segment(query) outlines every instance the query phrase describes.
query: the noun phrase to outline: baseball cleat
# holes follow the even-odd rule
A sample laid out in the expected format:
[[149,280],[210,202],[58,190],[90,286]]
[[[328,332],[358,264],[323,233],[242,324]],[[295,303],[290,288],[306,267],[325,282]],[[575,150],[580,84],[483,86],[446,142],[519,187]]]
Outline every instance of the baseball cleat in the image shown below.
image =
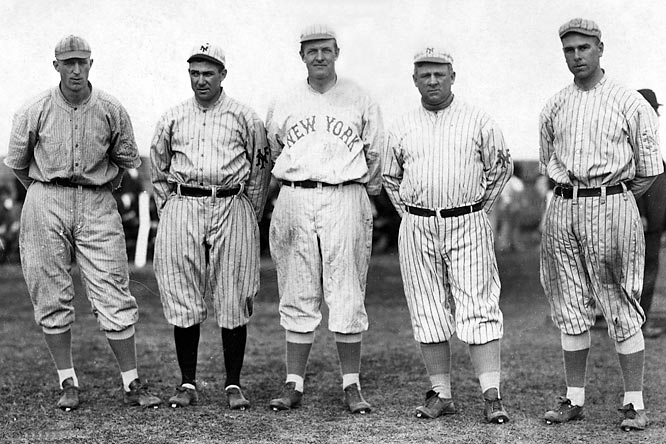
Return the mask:
[[416,408],[416,418],[422,418],[433,419],[443,415],[455,414],[456,412],[455,406],[453,400],[449,398],[443,398],[439,397],[437,391],[429,390],[426,395],[425,405]]
[[503,424],[509,422],[509,417],[502,404],[501,400],[498,395],[497,389],[492,388],[485,391],[483,396],[485,404],[484,407],[484,415],[486,420],[490,423]]
[[358,384],[354,383],[355,384],[351,384],[344,388],[344,402],[351,412],[352,413],[358,413],[363,414],[371,412],[371,405],[365,401],[359,389]]
[[648,424],[647,414],[646,416],[645,410],[636,410],[631,402],[618,410],[623,413],[624,417],[620,427],[623,431],[628,432],[634,430],[644,430]]
[[195,387],[194,389],[181,385],[181,386],[176,387],[176,391],[174,395],[169,398],[168,402],[172,408],[185,407],[198,404],[198,392]]
[[562,423],[574,420],[578,420],[584,418],[583,406],[572,405],[570,400],[566,397],[560,396],[558,399],[558,405],[552,410],[547,411],[544,416],[544,418],[547,424]]
[[67,412],[78,408],[79,404],[79,387],[74,385],[74,381],[72,377],[69,377],[62,382],[63,393],[56,405],[61,409]]
[[301,404],[303,393],[299,391],[295,390],[295,382],[287,382],[283,387],[279,397],[271,400],[269,405],[273,411],[286,410],[299,407]]
[[236,410],[240,410],[242,411],[250,407],[250,402],[244,396],[239,386],[233,385],[229,385],[225,390],[227,397],[228,403],[230,408]]
[[143,408],[151,407],[156,408],[162,403],[161,399],[149,392],[146,386],[141,383],[141,382],[138,378],[131,382],[129,386],[130,390],[128,391],[124,391],[124,404],[131,406],[140,406]]

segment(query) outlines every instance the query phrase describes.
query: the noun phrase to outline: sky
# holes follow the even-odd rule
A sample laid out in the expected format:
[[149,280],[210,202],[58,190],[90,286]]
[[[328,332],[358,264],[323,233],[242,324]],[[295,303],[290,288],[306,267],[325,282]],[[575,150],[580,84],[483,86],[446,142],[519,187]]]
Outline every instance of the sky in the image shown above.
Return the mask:
[[[306,71],[298,53],[300,31],[310,23],[327,23],[336,30],[341,51],[336,67],[338,75],[356,81],[380,104],[386,125],[405,111],[419,106],[419,96],[411,78],[413,56],[421,47],[436,45],[453,53],[456,76],[453,94],[486,110],[500,125],[514,159],[531,160],[538,158],[538,115],[546,100],[573,80],[563,56],[557,30],[567,20],[578,16],[595,20],[601,28],[605,49],[601,63],[607,74],[631,89],[652,88],[662,104],[666,102],[666,3],[661,0],[407,0],[218,0],[209,2],[184,0],[1,0],[0,9],[0,156],[6,154],[13,115],[25,101],[58,84],[59,78],[52,65],[56,42],[70,34],[82,35],[91,45],[94,63],[89,76],[93,86],[116,96],[130,113],[140,154],[147,155],[157,119],[170,107],[192,96],[186,61],[193,46],[207,42],[220,44],[226,51],[228,74],[222,85],[226,93],[252,107],[263,120],[271,100],[285,86],[306,78]],[[666,107],[659,122],[664,126]]]

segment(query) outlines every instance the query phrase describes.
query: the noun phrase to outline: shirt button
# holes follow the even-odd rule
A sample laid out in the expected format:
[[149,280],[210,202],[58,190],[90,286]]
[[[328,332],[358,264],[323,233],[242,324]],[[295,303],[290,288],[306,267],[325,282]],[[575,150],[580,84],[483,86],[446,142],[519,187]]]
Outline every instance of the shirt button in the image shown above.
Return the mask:
[[74,146],[77,148],[80,146],[77,144]]
[[78,168],[79,164],[78,162],[74,164],[76,165],[74,166],[77,166]]

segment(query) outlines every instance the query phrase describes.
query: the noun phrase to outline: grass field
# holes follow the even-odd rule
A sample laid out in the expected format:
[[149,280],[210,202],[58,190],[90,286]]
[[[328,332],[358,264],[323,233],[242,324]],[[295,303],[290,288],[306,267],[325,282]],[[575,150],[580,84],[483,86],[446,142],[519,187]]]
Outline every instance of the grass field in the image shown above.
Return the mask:
[[[521,253],[502,253],[498,256],[503,286],[501,305],[505,315],[505,335],[502,342],[503,396],[512,421],[502,426],[484,424],[482,417],[482,401],[465,346],[454,339],[452,384],[459,414],[430,421],[414,418],[414,407],[421,404],[429,383],[410,326],[396,254],[373,257],[368,284],[367,308],[371,325],[364,337],[362,381],[364,395],[375,406],[372,414],[361,416],[347,414],[342,404],[339,371],[332,334],[320,327],[308,367],[303,407],[294,411],[274,413],[268,409],[268,401],[278,393],[284,379],[284,334],[279,326],[275,272],[268,259],[262,265],[262,288],[250,326],[243,384],[254,406],[246,412],[234,412],[225,407],[223,363],[219,331],[211,320],[203,324],[198,374],[204,400],[195,408],[174,410],[166,407],[147,411],[123,407],[119,373],[103,334],[98,331],[85,297],[77,297],[77,321],[74,328],[74,359],[82,388],[80,409],[66,414],[55,407],[58,396],[57,377],[39,328],[34,323],[31,306],[19,267],[13,264],[0,266],[0,388],[2,407],[0,415],[0,442],[23,443],[348,443],[561,443],[666,442],[666,387],[666,340],[646,340],[646,398],[651,426],[647,431],[628,434],[619,430],[622,383],[614,349],[604,330],[593,330],[588,376],[586,420],[561,426],[546,426],[540,417],[564,389],[559,334],[548,318],[548,307],[538,280],[538,250],[535,246]],[[165,400],[179,380],[171,329],[163,317],[151,267],[132,271],[132,290],[139,302],[141,318],[136,328],[141,377]],[[657,297],[655,316],[664,317],[664,302]],[[657,288],[664,292],[663,278]]]

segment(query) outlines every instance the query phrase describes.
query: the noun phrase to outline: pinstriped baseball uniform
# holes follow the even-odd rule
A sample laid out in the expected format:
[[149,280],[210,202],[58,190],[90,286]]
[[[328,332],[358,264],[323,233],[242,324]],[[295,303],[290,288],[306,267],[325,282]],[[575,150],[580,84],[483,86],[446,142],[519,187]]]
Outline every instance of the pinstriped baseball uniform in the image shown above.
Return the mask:
[[322,318],[319,308],[322,295],[329,306],[329,329],[339,333],[359,333],[366,330],[368,325],[364,304],[366,280],[372,241],[372,217],[368,194],[377,194],[381,191],[380,154],[383,137],[382,121],[378,106],[353,82],[338,77],[336,84],[322,95],[303,82],[288,90],[290,94],[271,104],[267,121],[268,138],[274,161],[273,175],[279,180],[292,182],[308,180],[340,185],[336,187],[307,188],[282,186],[274,211],[270,231],[270,249],[277,270],[280,299],[281,325],[288,330],[298,332],[314,331]]
[[[644,241],[641,222],[633,194],[628,192],[603,196],[566,199],[556,194],[547,211],[541,251],[541,281],[552,308],[553,321],[565,334],[576,335],[587,331],[595,321],[594,306],[598,305],[608,321],[608,331],[611,338],[621,342],[640,330],[644,317],[639,301],[643,278],[644,256]],[[636,177],[655,176],[663,171],[658,141],[657,122],[653,111],[637,92],[623,88],[605,75],[591,90],[585,91],[572,84],[557,93],[545,106],[540,117],[540,170],[561,185],[580,188],[607,187],[629,182]]]
[[[486,214],[512,174],[513,165],[501,132],[494,121],[484,112],[455,97],[448,107],[436,112],[427,110],[422,106],[398,119],[390,128],[383,163],[384,185],[391,200],[402,218],[399,234],[399,249],[401,270],[415,338],[420,343],[435,343],[447,341],[455,332],[462,341],[471,344],[483,344],[501,337],[503,332],[503,318],[499,306],[500,284],[493,244],[493,234]],[[406,213],[406,206],[428,209],[449,209],[472,205],[480,202],[485,210],[447,218],[437,216],[427,217]],[[451,296],[456,303],[455,320],[450,305]]]
[[[129,291],[129,277],[124,235],[120,218],[111,190],[111,183],[122,169],[139,167],[140,161],[130,119],[122,105],[113,97],[100,90],[92,89],[89,98],[78,106],[68,103],[58,86],[35,97],[15,114],[5,165],[17,170],[28,168],[32,184],[27,183],[27,192],[21,220],[21,259],[25,278],[35,309],[35,319],[42,327],[61,330],[74,322],[74,288],[70,272],[73,259],[78,263],[87,294],[102,330],[121,331],[134,324],[138,318],[136,301]],[[65,186],[49,183],[55,179],[70,185]]]
[[[160,216],[156,245],[154,264],[166,318],[173,325],[184,328],[203,322],[207,315],[204,297],[212,295],[217,323],[221,327],[231,329],[248,323],[252,301],[259,289],[259,238],[257,222],[263,212],[270,176],[270,157],[263,123],[252,110],[223,93],[213,108],[203,108],[192,98],[167,111],[158,122],[151,146],[151,174]],[[181,195],[179,184],[191,187],[230,189],[241,185],[241,193],[228,197],[194,197]]]

